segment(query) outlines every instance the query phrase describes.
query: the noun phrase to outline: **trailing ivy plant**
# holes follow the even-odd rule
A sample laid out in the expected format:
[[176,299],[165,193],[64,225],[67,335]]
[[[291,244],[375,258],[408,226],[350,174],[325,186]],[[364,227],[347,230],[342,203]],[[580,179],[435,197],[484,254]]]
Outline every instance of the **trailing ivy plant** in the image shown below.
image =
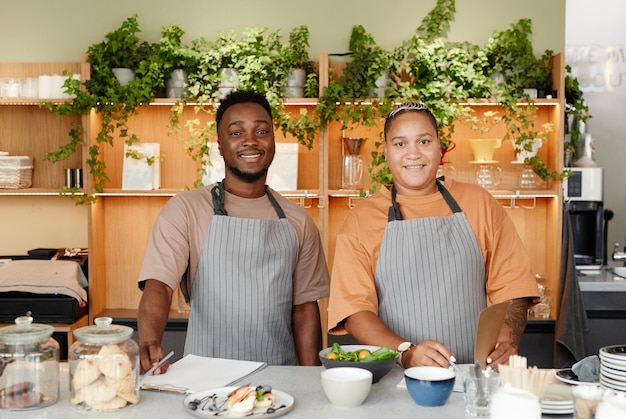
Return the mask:
[[505,83],[519,96],[524,88],[535,88],[540,91],[551,91],[551,76],[550,60],[554,52],[546,49],[539,58],[534,55],[532,40],[532,21],[528,19],[521,19],[504,30],[494,30],[484,49],[492,69],[502,75]]
[[[66,93],[74,95],[73,101],[59,104],[49,102],[42,104],[55,114],[62,115],[72,114],[87,115],[94,109],[101,117],[100,126],[94,141],[89,147],[86,163],[92,180],[92,187],[96,193],[103,191],[104,183],[109,180],[102,155],[105,144],[113,146],[115,135],[129,145],[139,142],[139,138],[127,126],[129,118],[138,112],[139,107],[152,101],[156,91],[164,86],[163,68],[154,59],[156,45],[140,41],[138,34],[140,30],[136,14],[125,20],[119,28],[107,34],[104,41],[91,45],[88,49],[88,62],[91,66],[90,78],[82,82],[69,76],[64,85]],[[70,154],[76,151],[77,146],[85,142],[82,126],[73,126],[69,132],[70,142],[56,151],[47,153],[44,158],[53,162],[68,158]],[[128,66],[136,72],[136,78],[124,86],[120,84],[111,69],[121,65]],[[95,200],[94,196],[77,194],[78,190],[62,188],[61,193],[70,193],[79,204]],[[140,159],[145,157],[150,164],[155,159],[129,152],[129,157]]]
[[[300,26],[290,32],[290,45],[282,45],[279,30],[272,31],[264,27],[246,27],[239,36],[233,31],[219,33],[214,41],[201,38],[192,41],[191,45],[198,63],[196,71],[189,74],[187,92],[187,96],[173,106],[170,118],[171,133],[184,142],[187,151],[194,161],[203,161],[209,153],[209,145],[216,137],[216,129],[214,121],[214,113],[219,103],[220,92],[219,85],[221,78],[219,70],[223,68],[233,68],[237,71],[239,83],[238,90],[249,90],[264,94],[270,103],[275,128],[295,137],[299,143],[311,149],[320,125],[320,119],[316,115],[308,113],[304,108],[294,115],[287,111],[283,102],[283,90],[288,72],[297,64],[312,69],[313,65],[309,60],[305,49],[308,45],[308,27]],[[186,103],[195,102],[194,113],[197,117],[181,121],[182,112]],[[312,72],[307,77],[307,92],[318,92],[317,76]],[[201,180],[197,180],[195,187],[201,186]],[[200,168],[201,174],[204,174],[204,168]]]
[[[372,35],[361,25],[353,25],[349,42],[351,59],[346,65],[341,76],[336,80],[331,72],[329,86],[325,87],[314,112],[320,117],[320,128],[325,128],[330,122],[340,122],[342,130],[357,126],[375,126],[391,109],[397,95],[394,83],[401,71],[401,59],[400,52],[395,50],[386,50],[377,45]],[[371,95],[372,90],[376,87],[375,82],[385,72],[387,76],[388,82],[383,98],[368,99]]]
[[568,64],[565,69],[566,70],[565,79],[565,85],[566,119],[572,118],[572,121],[566,120],[566,134],[569,129],[569,141],[564,142],[564,149],[566,156],[569,155],[571,159],[577,159],[576,153],[579,149],[581,137],[581,133],[579,129],[578,122],[586,122],[589,116],[589,110],[584,98],[583,92],[580,88],[577,78],[572,75],[571,68]]

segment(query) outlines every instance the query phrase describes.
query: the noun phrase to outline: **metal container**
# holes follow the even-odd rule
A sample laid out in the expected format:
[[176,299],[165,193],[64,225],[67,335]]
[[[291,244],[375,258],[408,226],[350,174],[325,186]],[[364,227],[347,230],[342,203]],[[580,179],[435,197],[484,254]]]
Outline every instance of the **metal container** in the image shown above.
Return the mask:
[[59,344],[51,337],[54,330],[52,326],[39,324],[33,324],[33,317],[23,316],[15,319],[15,325],[0,329],[0,408],[11,410],[23,410],[39,408],[53,404],[58,400],[59,392]]
[[95,318],[95,326],[88,326],[77,329],[73,332],[77,340],[70,348],[68,357],[70,372],[70,401],[77,409],[93,411],[113,411],[121,409],[139,402],[138,376],[139,372],[139,347],[131,338],[134,329],[126,326],[113,325],[110,317]]

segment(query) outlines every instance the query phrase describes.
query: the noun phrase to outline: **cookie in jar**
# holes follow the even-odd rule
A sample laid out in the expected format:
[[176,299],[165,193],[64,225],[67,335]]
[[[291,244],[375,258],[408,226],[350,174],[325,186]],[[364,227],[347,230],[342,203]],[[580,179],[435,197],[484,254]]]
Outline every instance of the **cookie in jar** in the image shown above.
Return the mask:
[[76,342],[71,346],[68,358],[70,370],[70,401],[77,409],[92,411],[113,411],[133,405],[139,402],[138,378],[139,374],[139,351],[137,343],[130,339],[134,329],[126,326],[112,324],[112,318],[108,317],[95,318],[95,325],[81,328],[74,331]]
[[57,401],[59,396],[59,344],[51,337],[54,330],[52,326],[33,323],[33,318],[29,316],[22,316],[15,319],[15,325],[0,328],[0,409],[15,410],[26,410],[39,408],[51,405]]

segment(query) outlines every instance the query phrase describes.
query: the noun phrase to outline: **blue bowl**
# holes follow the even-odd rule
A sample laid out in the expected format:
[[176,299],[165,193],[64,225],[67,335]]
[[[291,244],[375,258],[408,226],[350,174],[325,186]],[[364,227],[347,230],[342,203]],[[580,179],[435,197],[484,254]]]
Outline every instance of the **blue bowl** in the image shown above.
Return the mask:
[[449,397],[453,389],[455,382],[455,375],[454,371],[440,367],[424,366],[407,368],[404,373],[407,388],[410,395],[417,404],[423,406],[441,406],[445,404]]

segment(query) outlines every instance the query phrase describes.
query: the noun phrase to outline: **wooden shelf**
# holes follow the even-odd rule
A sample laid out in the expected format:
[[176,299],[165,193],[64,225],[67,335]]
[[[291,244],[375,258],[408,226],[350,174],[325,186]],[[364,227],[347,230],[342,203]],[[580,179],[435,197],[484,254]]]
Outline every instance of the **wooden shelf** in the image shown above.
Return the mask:
[[[11,196],[70,196],[70,193],[60,193],[60,189],[36,188],[25,188],[23,189],[0,189],[0,195]],[[84,192],[77,192],[73,195],[84,195]]]

